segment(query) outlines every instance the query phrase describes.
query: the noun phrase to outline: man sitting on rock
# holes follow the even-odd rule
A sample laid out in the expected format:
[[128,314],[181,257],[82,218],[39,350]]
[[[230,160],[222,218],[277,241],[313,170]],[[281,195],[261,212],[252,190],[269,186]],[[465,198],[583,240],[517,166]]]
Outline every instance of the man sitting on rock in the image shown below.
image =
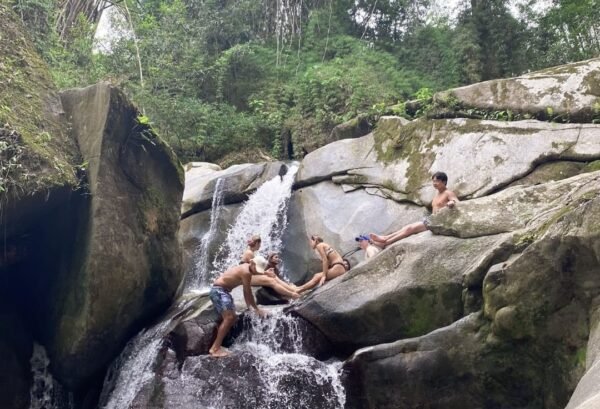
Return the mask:
[[365,235],[360,235],[354,239],[359,243],[359,247],[365,252],[365,261],[372,257],[379,253],[381,249],[373,244],[370,238]]
[[267,260],[261,256],[256,256],[247,263],[235,266],[228,269],[218,278],[214,282],[210,290],[210,298],[218,314],[222,316],[222,321],[219,325],[216,338],[209,350],[210,354],[215,357],[221,357],[229,355],[229,352],[222,348],[222,343],[224,339],[237,319],[235,311],[234,302],[230,292],[239,285],[243,285],[243,292],[247,307],[255,310],[261,317],[267,313],[257,307],[251,288],[251,275],[264,273],[267,265]]
[[[459,200],[454,192],[448,190],[446,186],[448,178],[444,172],[436,172],[432,177],[432,185],[438,191],[432,202],[432,208],[433,214],[446,207],[452,208]],[[428,229],[430,224],[429,216],[420,221],[410,224],[395,232],[388,235],[379,235],[372,233],[369,236],[374,244],[383,248],[395,242],[411,235],[419,233]]]

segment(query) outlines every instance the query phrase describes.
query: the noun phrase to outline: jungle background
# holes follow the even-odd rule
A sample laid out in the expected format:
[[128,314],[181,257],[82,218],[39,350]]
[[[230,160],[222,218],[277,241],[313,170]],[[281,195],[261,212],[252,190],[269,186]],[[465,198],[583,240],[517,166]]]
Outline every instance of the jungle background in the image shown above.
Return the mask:
[[[39,52],[48,64],[58,88],[82,87],[105,79],[121,87],[140,108],[143,120],[149,123],[168,141],[183,162],[194,160],[217,162],[222,166],[269,157],[277,159],[299,158],[307,152],[302,146],[321,146],[335,126],[358,116],[372,123],[382,114],[413,116],[420,110],[407,112],[406,101],[430,101],[434,92],[486,80],[514,76],[530,71],[600,55],[600,0],[456,0],[451,4],[452,12],[440,12],[439,2],[424,0],[127,0],[109,2],[98,0],[0,0],[9,3],[26,24]],[[110,43],[100,46],[94,36],[101,16],[110,6],[113,10],[110,25],[115,33]]]

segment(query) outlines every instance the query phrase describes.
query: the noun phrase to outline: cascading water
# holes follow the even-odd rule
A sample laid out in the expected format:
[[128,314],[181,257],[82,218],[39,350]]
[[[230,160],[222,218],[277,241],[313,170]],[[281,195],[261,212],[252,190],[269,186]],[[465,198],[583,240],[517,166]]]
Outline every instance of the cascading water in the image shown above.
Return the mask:
[[128,343],[119,357],[110,368],[104,382],[103,392],[100,401],[103,409],[122,409],[130,407],[140,389],[153,378],[152,366],[159,351],[163,344],[168,321],[164,321],[156,326],[137,335],[133,340]]
[[[344,389],[339,378],[339,371],[341,367],[341,362],[335,361],[328,363],[321,362],[303,353],[306,350],[298,318],[283,313],[281,308],[270,310],[271,314],[265,318],[259,318],[255,315],[251,316],[248,327],[232,346],[232,351],[248,351],[257,358],[256,367],[266,386],[265,408],[311,408],[318,404],[319,409],[340,409],[344,407],[346,398]],[[299,377],[310,379],[311,389],[295,387],[293,379]],[[317,391],[321,392],[315,397]]]
[[287,224],[287,206],[291,193],[291,189],[298,167],[297,165],[292,165],[284,176],[277,176],[261,185],[248,199],[234,225],[229,229],[226,240],[220,248],[213,263],[215,269],[211,275],[213,279],[228,268],[239,263],[240,258],[247,246],[246,239],[256,234],[261,235],[261,247],[260,252],[264,254],[280,250],[282,244],[281,239],[284,229]]
[[209,257],[208,247],[215,236],[222,208],[224,193],[225,179],[219,178],[216,182],[212,199],[210,223],[209,229],[203,236],[199,244],[194,253],[194,257],[196,261],[193,272],[187,279],[187,283],[186,287],[188,290],[192,289],[196,289],[208,286],[210,278],[208,261]]
[[70,409],[74,407],[72,394],[66,392],[62,386],[54,379],[49,371],[49,367],[50,361],[43,346],[34,343],[32,356],[30,361],[32,373],[32,384],[30,392],[30,405],[29,409]]
[[[232,408],[273,409],[300,408],[341,409],[345,403],[345,393],[339,377],[340,363],[322,362],[307,354],[299,319],[284,314],[281,308],[270,309],[267,318],[250,317],[244,321],[243,330],[231,346],[232,356],[224,358],[213,358],[206,355],[185,357],[167,377],[158,375],[159,357],[166,349],[165,336],[177,323],[171,318],[140,335],[130,342],[107,376],[99,405],[104,409],[126,409],[141,404],[137,397],[152,386],[152,377],[159,376],[160,391],[158,396],[164,401],[159,408]],[[286,175],[266,182],[248,199],[212,264],[216,267],[210,272],[205,256],[218,222],[218,214],[223,202],[217,187],[213,198],[211,226],[204,236],[197,254],[197,272],[203,273],[190,282],[196,282],[197,288],[205,286],[226,268],[237,264],[246,246],[246,238],[259,233],[262,238],[261,252],[280,251],[283,231],[287,223],[287,207],[297,166],[292,166]],[[180,319],[191,309],[199,313],[210,303],[202,292],[193,291],[182,297],[183,303],[174,308],[170,316]]]

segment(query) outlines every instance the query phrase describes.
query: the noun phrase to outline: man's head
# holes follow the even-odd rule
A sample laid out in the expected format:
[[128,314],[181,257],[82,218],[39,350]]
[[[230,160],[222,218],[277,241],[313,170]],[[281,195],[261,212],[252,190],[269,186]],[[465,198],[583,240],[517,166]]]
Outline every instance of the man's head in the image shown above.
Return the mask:
[[252,274],[263,274],[267,266],[268,262],[263,256],[257,255],[250,261],[250,270]]
[[433,174],[431,180],[432,178],[433,187],[437,189],[438,190],[442,190],[446,188],[448,178],[445,172],[437,172]]
[[359,245],[363,250],[367,248],[370,243],[370,240],[368,236],[364,235],[360,235],[356,237],[355,236],[355,241],[357,241]]

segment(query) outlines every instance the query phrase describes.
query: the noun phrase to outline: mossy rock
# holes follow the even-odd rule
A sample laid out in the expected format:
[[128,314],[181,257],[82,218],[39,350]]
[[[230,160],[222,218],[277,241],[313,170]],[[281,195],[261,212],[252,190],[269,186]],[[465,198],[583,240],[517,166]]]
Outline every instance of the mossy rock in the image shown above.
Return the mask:
[[47,193],[56,187],[77,186],[78,182],[76,166],[81,163],[75,143],[69,132],[60,100],[46,65],[37,53],[20,20],[4,2],[0,7],[0,77],[0,163],[5,170],[0,183],[0,194],[9,200],[43,191]]

